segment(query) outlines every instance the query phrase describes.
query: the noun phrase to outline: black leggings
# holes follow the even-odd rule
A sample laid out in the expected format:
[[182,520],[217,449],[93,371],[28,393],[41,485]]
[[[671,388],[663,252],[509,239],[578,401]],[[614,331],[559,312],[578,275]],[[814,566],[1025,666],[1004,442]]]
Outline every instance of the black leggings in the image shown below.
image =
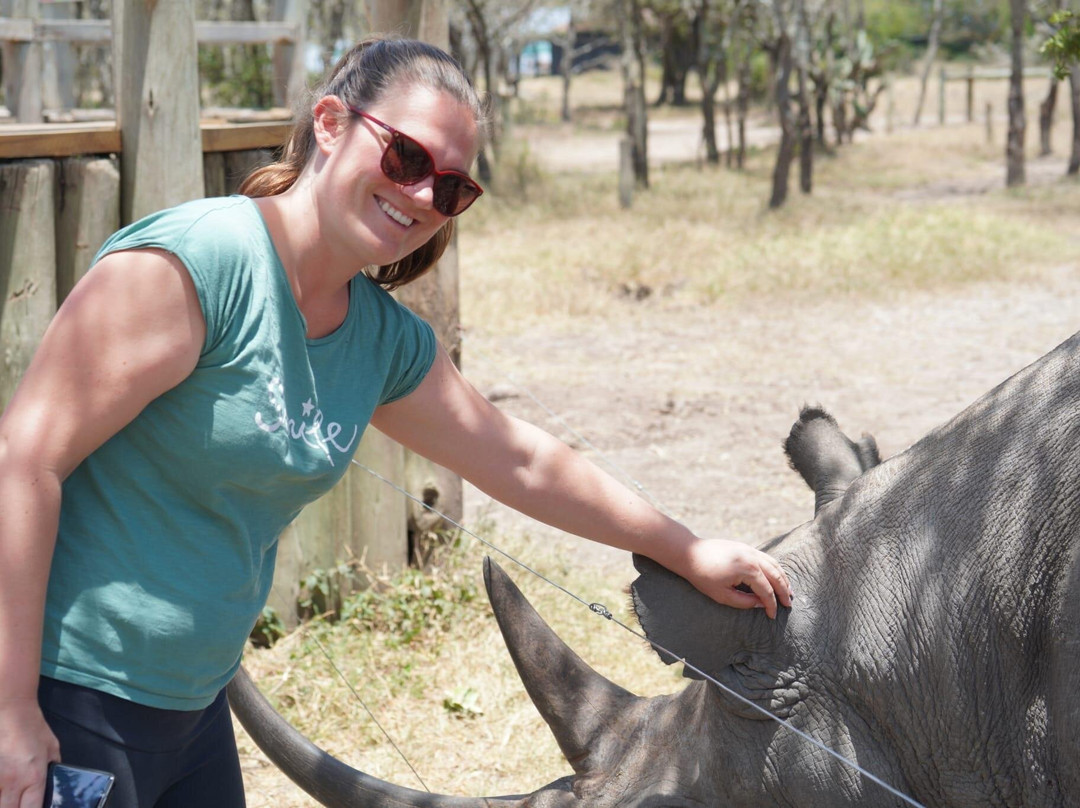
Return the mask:
[[191,711],[166,710],[140,705],[99,691],[42,677],[39,689],[39,701],[45,717],[60,744],[61,756],[65,763],[108,771],[117,777],[108,805],[114,808],[245,808],[245,797],[230,713],[224,690],[205,710]]

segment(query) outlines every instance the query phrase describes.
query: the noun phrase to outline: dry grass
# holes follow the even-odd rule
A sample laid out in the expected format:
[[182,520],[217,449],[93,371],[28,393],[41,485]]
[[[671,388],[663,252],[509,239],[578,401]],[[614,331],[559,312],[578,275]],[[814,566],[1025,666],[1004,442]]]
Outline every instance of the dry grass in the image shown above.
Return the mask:
[[[411,643],[401,646],[392,631],[358,631],[349,623],[312,625],[287,637],[270,650],[247,652],[244,663],[284,716],[318,745],[367,773],[410,787],[423,787],[365,710],[364,704],[418,769],[428,788],[442,793],[474,794],[512,793],[539,786],[569,772],[556,744],[529,701],[514,670],[486,600],[480,574],[483,548],[471,539],[436,565],[434,579],[478,589],[478,599],[453,611],[450,618],[422,633]],[[659,664],[641,641],[589,612],[586,607],[505,561],[499,562],[563,639],[603,674],[643,695],[675,691],[683,684],[674,671]],[[629,622],[625,583],[601,580],[555,548],[538,554],[526,536],[500,538],[499,543],[514,555],[529,547],[529,561],[569,588],[606,604],[619,619]],[[249,808],[317,805],[279,774],[273,773],[256,748],[238,726],[242,759],[250,781],[257,779],[258,789],[249,787]],[[463,715],[448,708],[445,700],[460,701],[467,688],[475,692],[479,714]],[[334,672],[334,665],[345,674],[358,699]],[[401,591],[401,599],[422,597],[417,591]]]
[[523,193],[488,198],[461,230],[461,253],[468,257],[468,271],[462,274],[464,320],[470,327],[495,334],[523,330],[536,321],[558,318],[619,316],[621,304],[645,286],[660,301],[732,304],[745,295],[886,295],[898,289],[944,287],[977,279],[1009,278],[1066,260],[1075,249],[1067,224],[1080,210],[1080,194],[1075,182],[1058,181],[1011,193],[1004,190],[1001,150],[986,144],[978,125],[939,130],[913,130],[872,137],[817,160],[813,195],[800,194],[795,174],[788,203],[780,211],[767,211],[773,161],[772,150],[753,153],[745,173],[689,164],[668,166],[652,173],[650,191],[639,195],[631,211],[618,208],[615,176],[554,174],[536,177]]
[[[1013,193],[1003,190],[1002,147],[986,144],[981,124],[945,128],[924,128],[868,138],[818,162],[814,194],[804,197],[794,185],[788,206],[774,213],[765,209],[773,154],[754,153],[744,174],[687,164],[654,171],[652,188],[627,212],[617,207],[615,176],[519,172],[527,186],[514,195],[488,195],[461,224],[462,318],[467,328],[490,335],[515,333],[538,321],[618,318],[635,307],[695,304],[723,308],[743,300],[815,295],[883,296],[897,290],[945,288],[979,279],[1023,277],[1075,258],[1080,214],[1080,185],[1054,178]],[[249,652],[245,663],[289,720],[312,739],[360,769],[404,785],[418,786],[411,772],[335,674],[311,638],[325,645],[362,700],[421,771],[431,790],[464,794],[504,793],[535,787],[568,771],[553,741],[524,694],[492,619],[479,580],[481,549],[471,541],[439,566],[441,580],[477,588],[478,597],[451,610],[450,617],[402,647],[391,632],[357,630],[349,625],[317,625],[295,634],[268,651]],[[532,601],[569,645],[611,679],[642,694],[676,691],[681,682],[635,639],[592,615],[576,602],[504,564]],[[625,581],[610,581],[553,548],[539,558],[527,535],[498,538],[512,553],[528,545],[535,567],[626,617]],[[270,768],[241,732],[251,808],[316,805]],[[576,81],[575,99],[602,107],[611,88],[610,75]],[[444,707],[444,698],[465,688],[475,691],[482,714],[463,718]],[[539,110],[559,99],[549,84],[528,88]],[[641,289],[652,291],[647,301],[634,302]],[[1056,142],[1067,141],[1063,122]]]

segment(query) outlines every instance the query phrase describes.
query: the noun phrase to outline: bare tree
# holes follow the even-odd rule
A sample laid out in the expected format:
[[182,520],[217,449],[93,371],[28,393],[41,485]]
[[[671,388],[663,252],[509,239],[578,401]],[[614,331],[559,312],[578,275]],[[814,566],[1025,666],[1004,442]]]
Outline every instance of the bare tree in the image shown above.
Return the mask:
[[1024,141],[1026,124],[1024,114],[1023,79],[1023,37],[1027,11],[1027,0],[1010,0],[1012,38],[1011,43],[1011,69],[1008,102],[1009,122],[1006,152],[1007,186],[1011,187],[1025,184]]
[[[731,7],[728,3],[705,0],[699,0],[693,19],[694,38],[697,42],[697,69],[702,91],[703,138],[706,150],[706,160],[714,164],[719,163],[720,153],[717,145],[715,113],[717,92],[720,86],[726,86],[728,78],[728,51],[727,47]],[[730,118],[730,104],[725,101],[725,115],[728,125],[729,152],[731,143]],[[738,7],[738,0],[733,6]]]
[[772,189],[768,207],[775,209],[783,205],[787,197],[791,163],[794,158],[797,140],[796,126],[791,108],[790,79],[793,68],[792,42],[788,27],[786,0],[773,0],[772,7],[775,30],[775,37],[770,47],[777,68],[774,89],[774,94],[781,131],[781,139],[774,167]]
[[928,45],[920,83],[920,90],[914,115],[913,124],[917,126],[920,121],[921,114],[925,100],[927,86],[930,72],[938,50],[944,14],[943,9],[943,0],[933,0],[933,6],[928,41]]
[[797,101],[798,105],[797,126],[799,149],[800,175],[800,188],[803,193],[811,193],[812,187],[814,144],[813,127],[811,119],[809,90],[808,85],[808,70],[812,52],[811,45],[812,30],[805,0],[796,0],[797,23],[795,68],[797,76]]
[[1077,175],[1080,171],[1080,65],[1075,64],[1070,67],[1069,80],[1073,126],[1073,132],[1071,152],[1067,170],[1067,175]]
[[659,29],[659,51],[662,69],[660,92],[655,102],[657,106],[668,104],[681,107],[686,104],[686,81],[690,68],[694,66],[698,48],[692,39],[691,17],[681,0],[639,0],[657,22]]
[[562,91],[561,108],[561,120],[568,123],[571,119],[570,94],[573,71],[576,41],[576,25],[573,10],[571,10],[563,40],[563,55],[561,65]]
[[645,95],[645,47],[641,3],[637,0],[617,0],[616,8],[622,51],[620,63],[624,89],[624,105],[627,117],[627,132],[631,142],[631,155],[635,184],[641,188],[648,188],[647,129],[647,115]]
[[1046,156],[1052,154],[1052,130],[1059,83],[1056,77],[1052,76],[1049,81],[1048,93],[1040,104],[1039,111],[1040,139],[1040,156]]

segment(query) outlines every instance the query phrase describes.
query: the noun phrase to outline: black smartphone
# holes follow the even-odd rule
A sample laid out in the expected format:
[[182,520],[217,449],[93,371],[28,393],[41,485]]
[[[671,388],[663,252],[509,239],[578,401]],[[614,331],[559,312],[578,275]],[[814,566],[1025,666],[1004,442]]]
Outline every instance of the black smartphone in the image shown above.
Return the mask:
[[115,777],[110,773],[81,767],[71,766],[60,763],[50,763],[48,769],[45,798],[43,808],[105,808]]

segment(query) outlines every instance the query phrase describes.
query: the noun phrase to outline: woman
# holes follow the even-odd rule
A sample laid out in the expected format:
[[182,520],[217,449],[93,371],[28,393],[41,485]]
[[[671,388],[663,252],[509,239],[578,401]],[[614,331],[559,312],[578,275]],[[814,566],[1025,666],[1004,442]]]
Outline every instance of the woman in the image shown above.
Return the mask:
[[237,197],[192,202],[149,217],[115,234],[56,315],[0,425],[0,808],[38,808],[47,762],[55,760],[116,772],[115,808],[243,806],[243,789],[224,691],[271,584],[277,535],[298,512],[341,477],[367,423],[516,508],[566,531],[653,557],[721,603],[743,608],[791,606],[788,581],[772,558],[738,543],[701,539],[653,509],[546,433],[501,413],[464,381],[427,326],[384,291],[416,278],[438,260],[458,216],[483,192],[467,175],[481,143],[483,107],[456,62],[436,48],[402,39],[361,42],[339,63],[295,132],[282,162],[256,171]]

